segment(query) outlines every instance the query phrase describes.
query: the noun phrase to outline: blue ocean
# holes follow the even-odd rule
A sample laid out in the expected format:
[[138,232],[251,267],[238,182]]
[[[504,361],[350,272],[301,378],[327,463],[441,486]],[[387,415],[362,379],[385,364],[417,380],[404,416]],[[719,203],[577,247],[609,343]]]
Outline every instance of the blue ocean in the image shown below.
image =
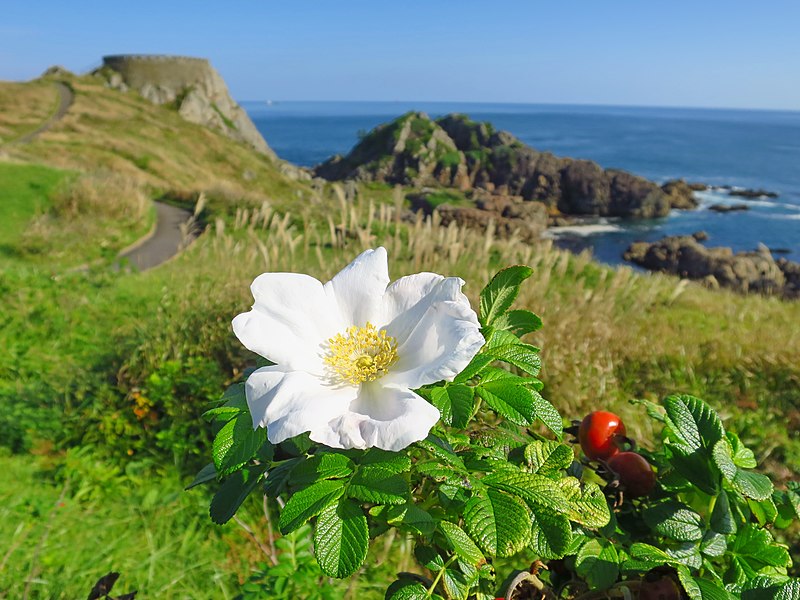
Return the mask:
[[[607,168],[622,168],[660,183],[675,177],[711,185],[766,189],[779,195],[776,199],[742,200],[720,191],[700,192],[701,207],[694,211],[675,211],[667,218],[644,221],[604,219],[593,226],[552,230],[563,244],[576,248],[591,247],[596,258],[610,264],[622,264],[622,252],[635,240],[654,240],[666,235],[689,234],[702,229],[709,234],[708,246],[731,246],[735,251],[755,249],[760,242],[790,259],[800,262],[800,112],[743,110],[511,104],[399,102],[299,102],[246,102],[242,103],[262,134],[281,158],[302,166],[314,166],[336,153],[345,154],[358,142],[358,135],[409,110],[421,110],[434,117],[453,112],[465,113],[475,120],[491,122],[497,129],[507,130],[532,147],[558,155],[593,160]],[[747,202],[749,211],[719,213],[707,209],[711,204],[739,204]]]

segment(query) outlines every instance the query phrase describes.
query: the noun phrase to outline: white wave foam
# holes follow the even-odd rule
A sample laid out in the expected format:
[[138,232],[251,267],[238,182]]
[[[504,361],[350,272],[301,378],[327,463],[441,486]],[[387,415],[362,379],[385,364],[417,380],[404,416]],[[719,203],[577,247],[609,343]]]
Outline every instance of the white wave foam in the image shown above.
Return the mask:
[[566,236],[577,236],[584,237],[604,233],[624,231],[624,228],[618,225],[603,223],[598,224],[584,225],[573,225],[567,226],[551,227],[545,230],[543,237],[554,239]]

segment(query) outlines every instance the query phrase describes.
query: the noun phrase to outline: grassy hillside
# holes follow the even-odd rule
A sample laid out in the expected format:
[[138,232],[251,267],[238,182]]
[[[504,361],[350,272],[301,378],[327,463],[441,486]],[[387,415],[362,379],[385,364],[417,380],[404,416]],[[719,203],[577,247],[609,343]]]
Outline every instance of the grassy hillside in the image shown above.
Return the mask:
[[[779,479],[798,475],[800,460],[800,304],[712,291],[673,278],[608,268],[543,244],[534,246],[424,221],[406,222],[398,209],[403,196],[383,187],[361,187],[353,200],[339,188],[292,181],[273,163],[231,140],[184,121],[167,107],[154,107],[137,96],[110,90],[92,78],[74,78],[76,101],[66,118],[31,144],[3,149],[17,162],[0,162],[0,228],[4,226],[0,290],[0,468],[9,475],[0,484],[0,538],[12,541],[0,558],[0,597],[66,598],[85,597],[94,580],[113,568],[123,572],[119,592],[139,588],[145,598],[232,598],[269,557],[246,530],[271,540],[260,506],[249,506],[242,523],[216,527],[207,518],[204,492],[181,492],[195,468],[207,462],[209,429],[200,416],[209,401],[257,359],[238,345],[230,330],[230,318],[251,305],[248,284],[262,271],[303,271],[325,280],[366,247],[387,246],[392,278],[424,269],[464,277],[471,301],[498,267],[520,262],[534,266],[535,274],[519,301],[542,316],[545,326],[529,341],[543,348],[545,395],[568,417],[599,406],[621,411],[633,430],[647,434],[628,399],[684,391],[703,396],[719,410]],[[149,272],[129,273],[108,268],[115,251],[149,228],[151,216],[135,207],[166,193],[187,203],[206,193],[205,232],[183,255]],[[42,83],[0,85],[0,116],[34,128],[52,88]],[[374,575],[363,575],[349,592],[351,598],[383,597]],[[409,547],[398,542],[386,569],[396,571],[408,557]],[[304,597],[319,592],[321,581],[311,571]],[[387,563],[385,547],[371,550],[372,565]],[[19,103],[13,89],[36,101]],[[88,262],[91,268],[75,271],[70,267]],[[295,550],[279,549],[288,560]]]

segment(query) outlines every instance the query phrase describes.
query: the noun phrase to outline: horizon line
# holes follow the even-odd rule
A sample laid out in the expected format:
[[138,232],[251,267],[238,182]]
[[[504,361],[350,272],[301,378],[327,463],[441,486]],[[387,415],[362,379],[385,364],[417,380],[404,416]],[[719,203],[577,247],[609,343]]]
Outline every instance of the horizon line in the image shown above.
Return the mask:
[[280,99],[266,98],[264,99],[250,99],[236,100],[241,103],[270,103],[274,104],[287,103],[341,103],[408,104],[418,103],[433,104],[472,104],[534,106],[550,106],[612,108],[633,108],[656,109],[727,111],[776,112],[793,113],[800,113],[800,108],[748,107],[718,106],[665,105],[655,104],[620,104],[585,102],[555,102],[533,101],[493,101],[471,100],[411,100],[333,99],[319,100],[297,99]]

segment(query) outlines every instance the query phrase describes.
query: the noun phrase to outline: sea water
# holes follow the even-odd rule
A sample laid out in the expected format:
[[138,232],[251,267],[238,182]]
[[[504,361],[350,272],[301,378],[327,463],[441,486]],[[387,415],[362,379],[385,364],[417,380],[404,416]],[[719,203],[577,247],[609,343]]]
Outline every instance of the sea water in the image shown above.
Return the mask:
[[[345,154],[357,143],[359,135],[410,110],[421,110],[434,117],[453,112],[465,113],[475,120],[491,122],[497,129],[507,130],[532,147],[558,155],[593,160],[605,168],[621,168],[660,183],[676,178],[713,185],[763,189],[778,193],[779,197],[748,200],[717,191],[697,193],[701,206],[695,211],[673,211],[667,218],[652,220],[603,219],[591,227],[557,228],[548,232],[566,246],[591,249],[599,260],[618,265],[627,246],[635,240],[652,241],[666,235],[690,234],[701,229],[709,234],[708,246],[731,246],[735,251],[755,249],[760,242],[790,259],[800,262],[800,112],[744,110],[464,103],[392,102],[242,102],[261,133],[281,158],[302,166],[314,166],[334,154]],[[749,211],[719,213],[707,209],[711,204],[741,204],[749,205]]]

